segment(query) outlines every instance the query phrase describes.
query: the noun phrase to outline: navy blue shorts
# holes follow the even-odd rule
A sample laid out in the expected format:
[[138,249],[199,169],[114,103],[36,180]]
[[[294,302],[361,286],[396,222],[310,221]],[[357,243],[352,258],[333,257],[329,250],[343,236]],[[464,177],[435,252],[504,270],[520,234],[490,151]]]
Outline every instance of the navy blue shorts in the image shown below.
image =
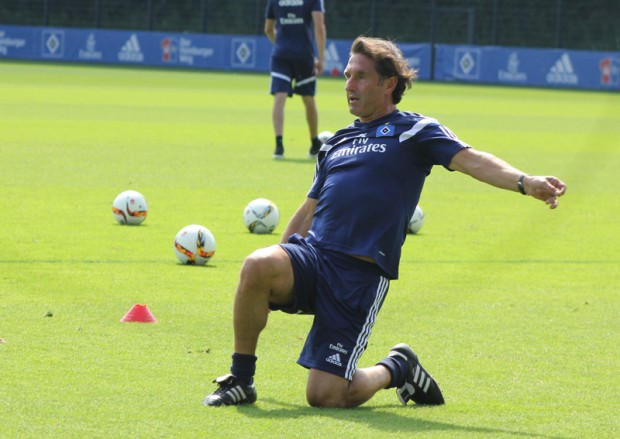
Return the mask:
[[371,331],[389,288],[389,281],[376,265],[338,252],[322,250],[311,245],[298,235],[293,235],[286,244],[281,245],[291,258],[294,274],[294,284],[295,302],[289,306],[281,307],[272,305],[271,309],[298,314],[314,314],[313,323],[298,361],[304,367],[317,369],[343,377],[351,381],[357,367],[357,362],[366,348]]
[[314,59],[310,58],[302,60],[293,60],[277,57],[271,57],[271,95],[280,92],[286,92],[290,97],[294,93],[303,96],[315,96],[316,92],[316,78],[314,70]]

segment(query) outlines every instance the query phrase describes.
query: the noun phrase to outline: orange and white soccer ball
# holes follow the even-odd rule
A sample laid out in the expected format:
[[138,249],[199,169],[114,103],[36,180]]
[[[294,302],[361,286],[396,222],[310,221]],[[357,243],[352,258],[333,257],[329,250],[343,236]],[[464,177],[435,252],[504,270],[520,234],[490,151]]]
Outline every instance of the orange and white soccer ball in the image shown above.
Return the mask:
[[210,230],[203,226],[195,224],[191,224],[181,229],[177,234],[174,241],[174,251],[177,258],[182,264],[191,265],[204,265],[214,256],[216,247],[216,242],[214,237]]
[[127,190],[118,195],[113,202],[112,206],[112,210],[114,217],[119,224],[128,225],[139,225],[146,219],[148,212],[148,206],[146,200],[142,194],[133,190]]

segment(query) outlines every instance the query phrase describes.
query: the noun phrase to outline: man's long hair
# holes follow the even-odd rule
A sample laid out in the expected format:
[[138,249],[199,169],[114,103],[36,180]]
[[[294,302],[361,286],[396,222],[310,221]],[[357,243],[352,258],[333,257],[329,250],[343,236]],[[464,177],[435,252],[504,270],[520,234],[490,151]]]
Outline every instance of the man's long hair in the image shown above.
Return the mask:
[[392,94],[392,100],[394,104],[399,104],[406,89],[411,89],[413,80],[417,79],[417,70],[410,67],[401,50],[391,41],[379,38],[360,36],[354,40],[351,49],[351,55],[356,54],[363,54],[374,61],[375,68],[382,80],[388,78],[393,77],[397,77],[397,84]]

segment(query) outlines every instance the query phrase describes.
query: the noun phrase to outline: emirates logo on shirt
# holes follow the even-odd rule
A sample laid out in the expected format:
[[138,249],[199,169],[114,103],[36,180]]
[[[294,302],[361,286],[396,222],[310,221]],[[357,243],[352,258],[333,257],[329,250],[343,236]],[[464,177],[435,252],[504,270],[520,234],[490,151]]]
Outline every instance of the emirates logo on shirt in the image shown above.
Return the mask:
[[341,157],[359,155],[357,154],[376,153],[384,153],[387,149],[387,145],[384,143],[374,143],[368,138],[355,138],[352,142],[351,146],[339,148],[331,154],[330,158],[335,159]]

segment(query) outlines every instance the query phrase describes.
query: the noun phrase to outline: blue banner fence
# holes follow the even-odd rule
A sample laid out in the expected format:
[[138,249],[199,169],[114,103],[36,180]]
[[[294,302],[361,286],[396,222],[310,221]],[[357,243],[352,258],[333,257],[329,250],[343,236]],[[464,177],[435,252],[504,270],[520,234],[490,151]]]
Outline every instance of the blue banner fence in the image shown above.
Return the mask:
[[[266,37],[245,35],[220,35],[91,29],[9,26],[0,25],[0,59],[13,59],[143,66],[245,71],[252,72],[268,72],[272,45]],[[430,80],[507,85],[620,91],[620,52],[604,52],[552,49],[513,48],[507,47],[418,43],[398,43],[412,66],[418,68],[420,80]],[[347,62],[351,41],[330,39],[327,43],[325,73],[336,76],[341,74]]]

